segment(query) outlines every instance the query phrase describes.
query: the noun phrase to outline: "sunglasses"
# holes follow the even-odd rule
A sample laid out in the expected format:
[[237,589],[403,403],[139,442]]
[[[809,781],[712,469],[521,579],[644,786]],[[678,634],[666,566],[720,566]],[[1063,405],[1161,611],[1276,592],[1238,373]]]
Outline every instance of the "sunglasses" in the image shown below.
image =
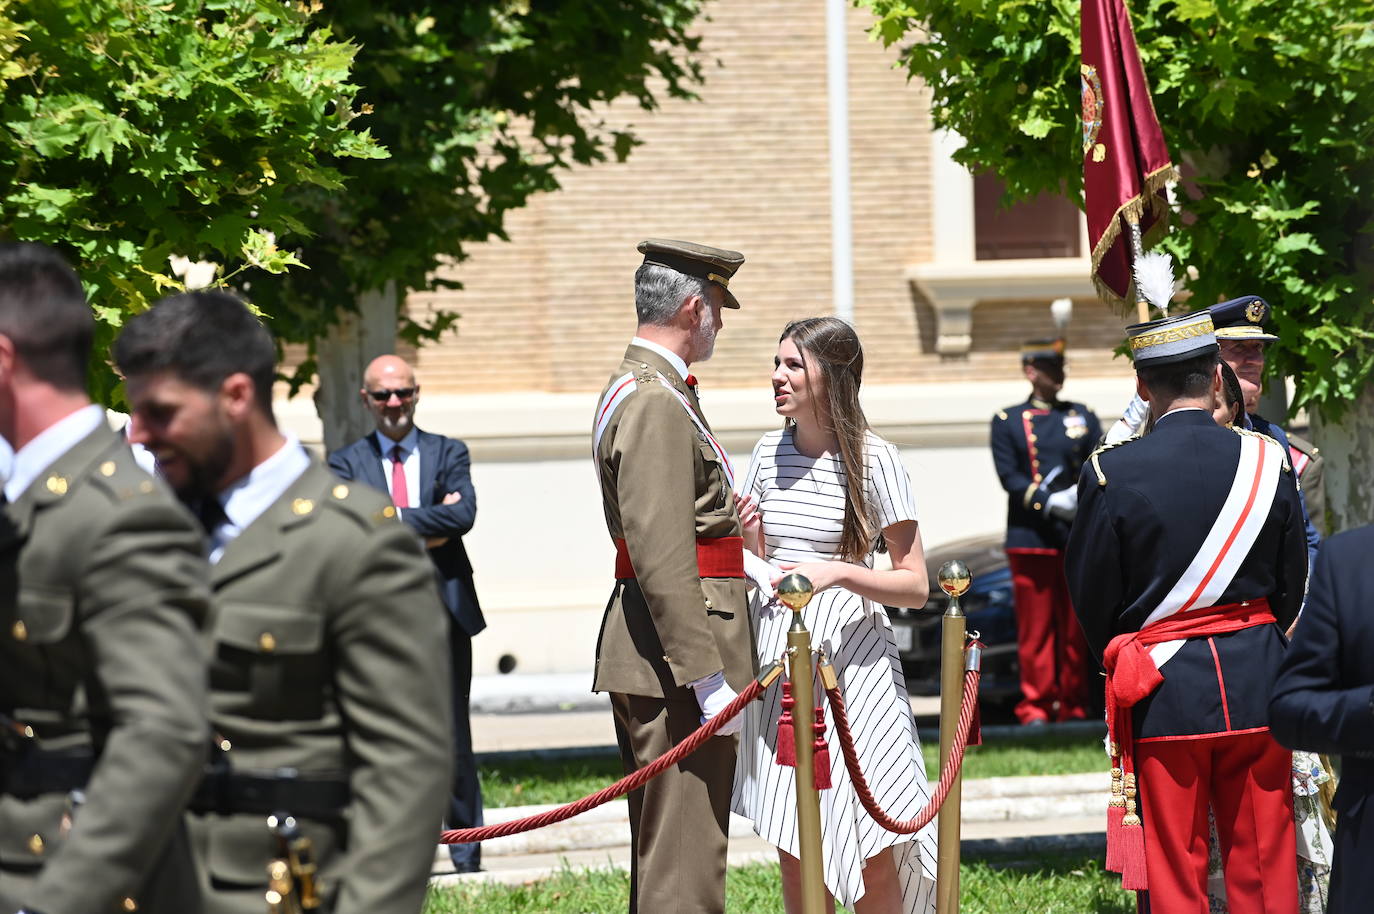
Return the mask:
[[366,392],[373,400],[379,403],[386,403],[394,395],[404,402],[412,398],[419,388],[413,387],[402,388],[387,390],[370,390]]

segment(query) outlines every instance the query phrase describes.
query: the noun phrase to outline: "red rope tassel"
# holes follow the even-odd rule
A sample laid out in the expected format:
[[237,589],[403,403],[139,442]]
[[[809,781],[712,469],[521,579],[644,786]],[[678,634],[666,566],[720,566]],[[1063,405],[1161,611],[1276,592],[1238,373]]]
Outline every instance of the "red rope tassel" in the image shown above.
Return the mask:
[[1147,873],[1142,823],[1136,812],[1136,780],[1133,772],[1127,772],[1124,776],[1125,805],[1120,832],[1121,836],[1122,887],[1127,890],[1144,891],[1148,889]]
[[1124,866],[1124,838],[1122,832],[1122,821],[1125,814],[1125,802],[1122,770],[1119,766],[1119,758],[1113,758],[1111,793],[1108,808],[1108,819],[1106,831],[1106,851],[1105,868],[1111,872],[1122,873]]
[[823,708],[819,705],[814,708],[815,721],[813,725],[814,742],[813,747],[813,773],[814,785],[817,790],[831,789],[832,785],[830,757],[825,737],[825,726]]
[[776,752],[776,763],[781,766],[796,767],[796,755],[794,737],[794,727],[792,710],[795,703],[792,697],[790,681],[783,681],[782,686],[781,713],[778,724]]

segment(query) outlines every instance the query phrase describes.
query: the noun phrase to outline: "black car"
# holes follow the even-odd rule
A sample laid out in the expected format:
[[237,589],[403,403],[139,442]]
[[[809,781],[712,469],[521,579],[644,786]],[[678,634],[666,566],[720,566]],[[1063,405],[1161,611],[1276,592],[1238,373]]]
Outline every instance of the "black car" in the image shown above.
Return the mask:
[[956,558],[966,563],[972,575],[971,589],[960,599],[969,632],[977,631],[986,648],[983,655],[980,695],[982,705],[1009,708],[1020,698],[1020,679],[1011,573],[1000,533],[955,541],[927,551],[926,558],[931,595],[922,609],[887,608],[907,680],[908,690],[912,695],[939,695],[940,683],[941,619],[950,599],[939,587],[936,574],[944,563]]

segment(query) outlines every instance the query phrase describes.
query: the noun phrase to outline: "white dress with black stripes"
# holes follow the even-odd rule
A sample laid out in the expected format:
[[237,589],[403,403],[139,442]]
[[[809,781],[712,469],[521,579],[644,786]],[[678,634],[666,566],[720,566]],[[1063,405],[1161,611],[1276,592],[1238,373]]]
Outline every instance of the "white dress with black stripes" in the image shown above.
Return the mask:
[[[910,820],[928,803],[930,792],[896,645],[883,607],[845,590],[833,588],[817,595],[803,612],[814,643],[823,644],[837,672],[862,769],[879,805],[895,819]],[[752,493],[761,508],[767,558],[774,563],[833,560],[839,547],[845,501],[844,472],[840,457],[808,458],[794,448],[790,429],[766,434],[755,447],[741,491]],[[862,870],[865,860],[892,845],[906,912],[934,911],[936,838],[934,823],[913,836],[889,833],[871,819],[860,804],[846,770],[828,703],[823,700],[833,788],[820,792],[826,886],[839,904],[850,908],[864,893]],[[757,834],[793,856],[798,856],[794,769],[775,764],[781,686],[779,680],[749,709],[741,736],[732,803],[733,811],[753,820]],[[910,482],[894,446],[869,432],[866,439],[867,493],[871,512],[879,530],[916,517]],[[755,599],[752,612],[761,666],[777,659],[785,649],[790,609],[761,607]],[[810,721],[803,708],[794,709],[799,726]]]

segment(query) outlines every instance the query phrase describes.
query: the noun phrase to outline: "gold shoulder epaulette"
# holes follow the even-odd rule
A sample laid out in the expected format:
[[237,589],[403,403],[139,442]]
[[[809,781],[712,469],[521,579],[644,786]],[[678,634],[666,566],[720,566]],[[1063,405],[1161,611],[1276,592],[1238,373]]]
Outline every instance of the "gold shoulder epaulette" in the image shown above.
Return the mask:
[[657,374],[656,370],[646,364],[642,364],[634,372],[635,380],[640,383],[645,383],[654,381]]
[[1287,449],[1282,446],[1278,440],[1271,436],[1249,429],[1238,426],[1231,426],[1232,430],[1239,435],[1254,437],[1270,443],[1280,448],[1280,453],[1283,461],[1282,468],[1284,472],[1291,472],[1292,469]]
[[1104,443],[1094,450],[1090,456],[1089,460],[1098,479],[1098,485],[1104,488],[1107,484],[1107,479],[1100,465],[1099,455],[1107,451],[1130,443],[1139,440],[1141,436],[1137,434],[1116,442]]

